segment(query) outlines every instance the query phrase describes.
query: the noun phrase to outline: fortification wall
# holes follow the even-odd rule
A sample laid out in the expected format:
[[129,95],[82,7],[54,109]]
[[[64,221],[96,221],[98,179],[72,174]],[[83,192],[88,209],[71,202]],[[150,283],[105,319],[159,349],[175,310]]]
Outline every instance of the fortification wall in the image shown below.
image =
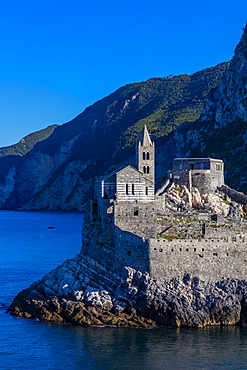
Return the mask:
[[158,240],[154,239],[150,239],[150,272],[153,277],[163,279],[182,278],[186,272],[205,281],[216,281],[223,278],[230,278],[247,279],[247,243],[242,241],[241,236],[236,236],[223,239],[204,239],[200,240],[190,239],[183,239],[170,241],[163,239]]
[[119,203],[114,205],[114,225],[122,230],[136,235],[141,237],[148,238],[154,238],[156,235],[156,206],[152,203],[145,203],[147,204],[140,203],[129,203]]
[[115,256],[118,261],[123,265],[127,265],[137,270],[145,271],[150,272],[149,251],[149,241],[146,239],[138,236],[126,231],[122,230],[115,226]]
[[233,189],[232,189],[226,185],[223,185],[219,187],[219,190],[224,192],[226,194],[234,201],[243,205],[247,205],[247,195],[241,193]]

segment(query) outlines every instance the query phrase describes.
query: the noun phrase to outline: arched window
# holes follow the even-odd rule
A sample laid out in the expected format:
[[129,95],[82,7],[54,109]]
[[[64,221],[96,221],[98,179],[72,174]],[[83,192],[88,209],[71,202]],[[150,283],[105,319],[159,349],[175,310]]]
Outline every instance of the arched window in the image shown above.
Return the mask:
[[148,187],[146,187],[146,191],[145,192],[147,197],[148,195]]
[[143,173],[146,173],[146,166],[144,166],[143,169]]
[[147,153],[143,152],[143,160],[147,159],[146,158],[146,154]]
[[134,184],[132,184],[132,195],[134,195]]
[[146,159],[149,160],[150,158],[150,153],[148,151],[146,154]]
[[147,166],[146,171],[148,175],[150,171],[149,170],[149,166]]
[[128,187],[128,184],[126,184],[126,195],[128,195],[128,189],[129,191]]

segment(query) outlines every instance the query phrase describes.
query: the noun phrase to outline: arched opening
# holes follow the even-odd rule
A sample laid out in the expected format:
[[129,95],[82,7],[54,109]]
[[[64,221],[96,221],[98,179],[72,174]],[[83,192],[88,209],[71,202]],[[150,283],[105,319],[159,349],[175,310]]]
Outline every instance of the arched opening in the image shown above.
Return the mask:
[[134,195],[134,184],[132,184],[132,195]]
[[126,184],[126,195],[128,195],[128,189],[129,191],[128,187],[128,184]]
[[143,173],[146,173],[146,166],[144,166],[143,169]]
[[147,153],[143,152],[143,160],[147,159],[146,158],[146,154]]
[[148,188],[147,186],[145,190],[146,196],[148,196]]
[[150,158],[150,153],[148,151],[146,154],[146,159],[149,160]]
[[150,173],[149,168],[149,166],[147,166],[146,171],[147,175],[148,174]]

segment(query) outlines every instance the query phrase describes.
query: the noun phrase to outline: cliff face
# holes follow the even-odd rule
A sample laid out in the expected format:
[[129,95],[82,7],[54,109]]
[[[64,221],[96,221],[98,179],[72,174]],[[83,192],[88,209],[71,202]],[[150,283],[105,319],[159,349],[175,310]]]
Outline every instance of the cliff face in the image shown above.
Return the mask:
[[185,123],[180,125],[158,149],[157,162],[157,171],[159,174],[163,167],[165,171],[169,169],[170,163],[175,157],[213,157],[223,159],[225,163],[226,177],[226,183],[232,187],[243,192],[247,192],[247,177],[246,173],[247,165],[246,157],[247,145],[247,49],[247,28],[246,26],[240,42],[236,48],[233,60],[229,64],[223,75],[221,84],[216,88],[212,89],[208,95],[200,119],[192,123]]
[[213,91],[208,97],[200,119],[203,123],[213,119],[215,129],[224,127],[230,123],[238,120],[247,121],[247,47],[247,27],[245,27],[242,38],[235,50],[234,57],[228,68],[225,72],[220,86]]
[[51,321],[74,324],[83,326],[96,325],[107,325],[141,327],[168,326],[178,327],[182,326],[201,327],[208,325],[230,325],[239,324],[246,325],[247,311],[247,286],[246,281],[234,280],[223,280],[217,283],[205,283],[187,274],[181,281],[175,280],[168,282],[154,280],[148,274],[125,267],[114,274],[104,268],[92,259],[78,255],[73,259],[66,261],[56,269],[18,295],[10,306],[9,311],[13,314],[27,318],[36,317],[44,321]]

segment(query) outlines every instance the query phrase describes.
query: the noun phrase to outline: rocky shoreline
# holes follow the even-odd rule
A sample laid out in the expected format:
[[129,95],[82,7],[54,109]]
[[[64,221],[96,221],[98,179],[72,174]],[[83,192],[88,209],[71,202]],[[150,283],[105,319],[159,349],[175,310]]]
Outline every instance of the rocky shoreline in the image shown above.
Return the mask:
[[162,326],[179,327],[204,327],[208,325],[247,325],[247,280],[228,279],[217,282],[204,282],[185,273],[183,280],[159,281],[151,278],[149,274],[140,272],[126,266],[119,270],[118,274],[108,270],[94,260],[80,254],[74,258],[66,261],[61,265],[25,290],[19,293],[8,310],[11,314],[26,318],[37,318],[41,320],[85,326],[116,326],[149,328]]

